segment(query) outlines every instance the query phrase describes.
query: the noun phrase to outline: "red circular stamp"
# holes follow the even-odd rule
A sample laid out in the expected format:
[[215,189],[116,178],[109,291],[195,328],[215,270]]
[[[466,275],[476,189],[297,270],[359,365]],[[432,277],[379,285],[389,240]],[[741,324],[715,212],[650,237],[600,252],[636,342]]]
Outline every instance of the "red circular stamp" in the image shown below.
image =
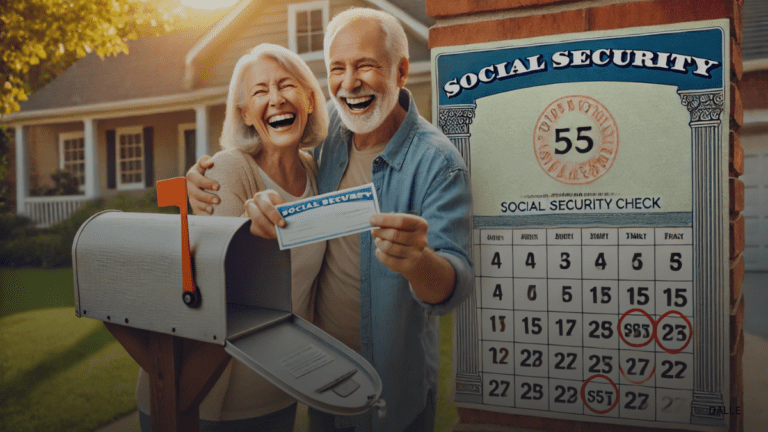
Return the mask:
[[559,182],[570,185],[591,184],[609,171],[617,155],[619,143],[619,131],[614,117],[602,103],[590,97],[581,95],[570,95],[558,99],[549,104],[537,120],[533,140],[535,157],[545,173]]

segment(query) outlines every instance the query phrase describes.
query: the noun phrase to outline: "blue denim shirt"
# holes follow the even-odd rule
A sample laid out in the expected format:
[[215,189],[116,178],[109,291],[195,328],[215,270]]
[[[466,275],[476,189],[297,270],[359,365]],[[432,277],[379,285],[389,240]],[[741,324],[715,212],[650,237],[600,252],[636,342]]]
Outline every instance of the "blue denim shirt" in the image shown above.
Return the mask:
[[[382,398],[386,401],[387,417],[379,421],[374,412],[352,419],[358,431],[382,431],[391,432],[403,430],[424,409],[428,390],[437,390],[439,359],[439,339],[437,315],[447,314],[469,296],[474,286],[471,257],[471,193],[468,173],[462,158],[453,144],[435,127],[420,116],[409,92],[401,89],[400,104],[408,110],[404,121],[373,164],[373,180],[382,212],[411,213],[425,218],[428,223],[428,245],[449,262],[455,270],[456,280],[452,295],[441,304],[424,303],[414,294],[407,280],[380,263],[375,256],[376,249],[369,231],[360,235],[360,260],[361,344],[362,354],[377,370],[383,385]],[[336,191],[347,166],[349,147],[352,143],[352,133],[345,127],[332,101],[329,105],[330,123],[328,138],[314,152],[319,164],[318,187],[320,193]],[[350,419],[337,418],[337,425],[350,424]]]

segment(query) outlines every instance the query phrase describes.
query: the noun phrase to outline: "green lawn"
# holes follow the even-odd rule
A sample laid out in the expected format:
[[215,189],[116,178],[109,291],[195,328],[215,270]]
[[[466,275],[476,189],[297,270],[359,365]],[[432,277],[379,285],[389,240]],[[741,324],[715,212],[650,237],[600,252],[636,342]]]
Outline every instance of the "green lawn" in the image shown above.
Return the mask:
[[33,269],[6,269],[0,268],[0,317],[35,309],[54,307],[70,306],[74,317],[73,274],[71,268],[47,270]]
[[[135,409],[134,392],[138,366],[112,337],[100,321],[75,317],[72,269],[41,270],[37,269],[0,269],[0,388],[0,430],[17,431],[44,431],[49,432],[91,431]],[[451,358],[451,316],[445,316],[440,319],[441,363],[436,425],[436,432],[451,431],[458,418],[452,399]]]

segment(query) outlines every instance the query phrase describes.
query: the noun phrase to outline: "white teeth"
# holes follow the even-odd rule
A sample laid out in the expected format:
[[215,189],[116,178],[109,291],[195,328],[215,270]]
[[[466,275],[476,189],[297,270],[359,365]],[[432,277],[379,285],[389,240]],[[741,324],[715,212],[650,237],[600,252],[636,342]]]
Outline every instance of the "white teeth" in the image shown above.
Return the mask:
[[268,119],[268,122],[271,123],[283,120],[295,118],[295,114],[291,113],[285,113],[287,114],[282,114],[273,116]]
[[366,96],[354,98],[346,98],[346,102],[351,105],[353,105],[363,103],[368,101],[372,99],[374,97],[370,95]]

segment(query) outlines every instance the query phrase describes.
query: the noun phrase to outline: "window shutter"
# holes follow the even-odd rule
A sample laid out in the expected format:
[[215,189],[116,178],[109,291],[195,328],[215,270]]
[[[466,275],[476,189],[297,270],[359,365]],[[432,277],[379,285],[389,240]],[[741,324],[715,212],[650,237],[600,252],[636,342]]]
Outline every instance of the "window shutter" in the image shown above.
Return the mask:
[[107,130],[106,133],[107,155],[107,185],[108,189],[116,189],[116,131],[114,130]]
[[153,146],[153,127],[146,127],[143,129],[144,147],[145,177],[145,187],[155,187],[154,181]]

